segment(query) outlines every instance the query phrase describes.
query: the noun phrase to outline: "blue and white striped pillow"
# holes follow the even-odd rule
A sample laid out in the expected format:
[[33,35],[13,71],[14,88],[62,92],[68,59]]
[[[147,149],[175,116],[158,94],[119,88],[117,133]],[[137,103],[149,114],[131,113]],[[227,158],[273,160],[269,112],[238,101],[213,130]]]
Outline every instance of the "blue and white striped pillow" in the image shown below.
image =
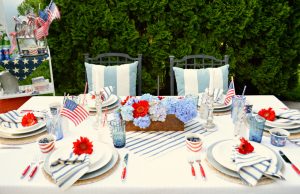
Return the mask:
[[[175,75],[177,86],[178,95],[183,96],[189,94],[197,94],[205,91],[205,89],[211,86],[215,87],[213,88],[218,88],[223,89],[224,93],[228,90],[228,82],[229,66],[228,64],[217,68],[191,69],[185,69],[177,67],[173,67],[173,69],[175,73]],[[213,79],[210,78],[213,77]]]
[[87,76],[89,88],[89,91],[98,91],[104,87],[109,86],[113,86],[113,94],[120,96],[129,96],[127,95],[136,96],[136,85],[137,71],[138,61],[128,64],[109,66],[98,65],[86,63],[85,64]]

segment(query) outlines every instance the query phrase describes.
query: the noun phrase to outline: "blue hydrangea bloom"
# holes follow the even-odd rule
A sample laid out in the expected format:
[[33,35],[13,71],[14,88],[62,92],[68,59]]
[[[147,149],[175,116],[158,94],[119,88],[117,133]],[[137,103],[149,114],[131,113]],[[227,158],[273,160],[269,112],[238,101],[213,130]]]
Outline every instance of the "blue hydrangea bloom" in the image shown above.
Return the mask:
[[176,104],[176,109],[175,114],[178,119],[185,123],[189,121],[197,116],[197,109],[193,100],[189,99],[180,99]]
[[121,115],[123,120],[128,121],[132,121],[133,119],[133,112],[134,108],[131,106],[125,106],[121,107]]
[[131,106],[135,103],[140,101],[136,98],[135,97],[131,97],[126,103],[124,106]]
[[161,101],[164,106],[165,106],[167,110],[167,114],[175,114],[176,108],[176,104],[179,100],[179,99],[172,97],[167,97],[163,99],[161,100],[163,101]]
[[167,113],[166,110],[165,106],[160,102],[159,102],[152,104],[149,110],[151,120],[154,121],[161,121],[161,122],[165,121]]
[[133,122],[134,125],[139,127],[142,128],[146,128],[150,126],[151,122],[150,118],[149,116],[145,116],[143,117],[139,117],[134,119]]
[[151,94],[147,93],[145,94],[143,94],[140,98],[140,100],[145,100],[149,102],[156,101],[158,101],[159,100],[157,96],[152,96]]

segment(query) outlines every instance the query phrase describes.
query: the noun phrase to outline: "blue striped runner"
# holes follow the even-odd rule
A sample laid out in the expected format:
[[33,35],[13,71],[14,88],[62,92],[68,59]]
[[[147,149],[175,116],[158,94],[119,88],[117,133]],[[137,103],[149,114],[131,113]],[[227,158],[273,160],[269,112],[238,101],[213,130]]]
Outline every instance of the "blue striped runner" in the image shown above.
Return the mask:
[[145,157],[157,157],[162,155],[170,151],[181,147],[185,145],[185,135],[189,133],[194,133],[203,134],[207,132],[207,130],[203,128],[202,124],[198,120],[193,120],[186,123],[184,131],[157,131],[145,132],[147,131],[139,132],[126,132],[126,148],[135,154]]

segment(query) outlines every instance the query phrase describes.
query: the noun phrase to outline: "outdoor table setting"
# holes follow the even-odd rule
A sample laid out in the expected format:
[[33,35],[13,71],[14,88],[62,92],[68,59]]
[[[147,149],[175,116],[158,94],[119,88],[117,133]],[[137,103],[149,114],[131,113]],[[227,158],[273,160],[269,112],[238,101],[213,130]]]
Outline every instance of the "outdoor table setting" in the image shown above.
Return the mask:
[[[299,147],[297,143],[297,136],[285,138],[284,144],[280,144],[284,140],[275,143],[271,141],[268,128],[272,127],[272,121],[267,121],[259,138],[258,132],[242,131],[241,119],[249,119],[249,128],[259,129],[259,120],[254,120],[258,115],[262,115],[261,110],[271,107],[275,110],[278,121],[281,117],[287,121],[293,121],[291,125],[296,127],[299,121],[297,116],[299,112],[290,110],[279,100],[275,96],[269,95],[245,96],[233,97],[232,102],[226,102],[226,96],[218,94],[223,91],[208,92],[208,97],[203,94],[198,96],[192,95],[184,97],[176,96],[167,97],[153,96],[145,94],[140,97],[120,97],[112,94],[112,88],[104,88],[100,93],[90,93],[77,96],[37,96],[33,97],[17,110],[0,115],[2,121],[0,131],[1,172],[0,181],[0,193],[51,193],[55,192],[72,193],[94,192],[109,193],[189,193],[200,192],[221,193],[244,192],[263,193],[267,192],[278,193],[292,193],[299,189],[300,174],[298,168],[300,168]],[[283,122],[274,127],[279,128],[283,125],[282,130],[297,134]],[[253,105],[253,115],[245,114],[243,108],[248,105]],[[209,102],[206,111],[201,109],[205,101]],[[281,155],[285,155],[292,163],[282,159]],[[161,123],[168,124],[165,130],[158,130],[164,128]],[[35,124],[26,126],[30,121]],[[224,114],[214,114],[219,111]],[[239,107],[241,102],[246,103]],[[239,138],[241,135],[247,139]],[[168,107],[167,112],[163,107]],[[176,116],[171,117],[172,113]]]

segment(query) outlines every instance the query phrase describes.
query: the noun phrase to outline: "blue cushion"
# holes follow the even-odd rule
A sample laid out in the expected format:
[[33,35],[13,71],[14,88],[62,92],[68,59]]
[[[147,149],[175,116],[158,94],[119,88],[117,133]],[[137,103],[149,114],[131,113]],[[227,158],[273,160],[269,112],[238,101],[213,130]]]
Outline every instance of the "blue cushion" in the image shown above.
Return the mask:
[[[177,67],[173,67],[174,72],[177,85],[178,96],[179,95],[183,96],[189,94],[197,94],[202,92],[212,84],[213,84],[214,88],[218,88],[222,89],[225,93],[228,89],[228,82],[229,66],[228,64],[217,68],[194,69],[185,69]],[[209,76],[212,75],[214,76]]]
[[85,64],[87,76],[89,88],[89,91],[97,91],[104,87],[109,86],[113,86],[113,94],[120,96],[129,96],[127,95],[136,96],[136,85],[137,71],[138,61],[128,64],[109,66],[98,65],[86,63]]

